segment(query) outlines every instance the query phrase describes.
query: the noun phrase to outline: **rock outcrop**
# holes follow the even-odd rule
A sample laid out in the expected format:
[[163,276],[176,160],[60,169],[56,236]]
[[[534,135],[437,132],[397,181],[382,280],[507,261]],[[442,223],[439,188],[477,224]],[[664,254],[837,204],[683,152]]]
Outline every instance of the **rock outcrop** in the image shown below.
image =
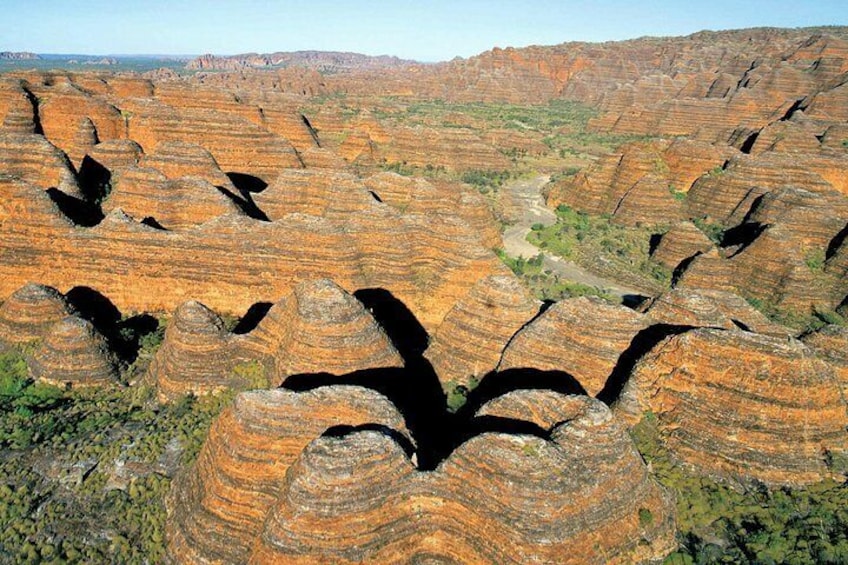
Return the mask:
[[286,481],[287,472],[308,444],[332,428],[339,426],[380,426],[405,434],[404,420],[387,398],[367,389],[347,386],[332,386],[297,393],[283,389],[247,392],[239,395],[232,406],[224,411],[212,427],[197,462],[176,478],[171,495],[171,518],[168,525],[169,549],[175,560],[182,563],[202,563],[213,561],[224,563],[248,563],[251,550],[261,532],[268,513],[278,499]]
[[11,344],[26,344],[42,339],[56,323],[71,315],[74,311],[62,294],[52,287],[30,283],[17,290],[5,301],[0,306],[0,343]]
[[403,367],[404,362],[384,332],[361,303],[329,279],[300,283],[290,293],[274,304],[256,328],[245,339],[245,347],[268,361],[269,377],[275,385],[283,384],[287,376],[300,374],[321,373],[341,375],[369,369]]
[[[361,409],[330,413],[343,405],[342,392],[355,406],[371,392],[349,387],[331,387],[298,394],[280,390],[243,394],[214,426],[193,473],[179,476],[172,499],[171,547],[178,562],[318,563],[409,563],[424,559],[468,563],[625,563],[655,559],[673,549],[674,517],[670,498],[651,479],[631,440],[602,403],[583,397],[566,396],[550,391],[517,391],[487,403],[478,413],[480,423],[509,420],[537,427],[540,435],[486,430],[463,443],[435,471],[418,471],[401,423],[381,409],[380,397],[372,398],[371,418],[382,425],[356,426],[367,417]],[[353,422],[323,434],[312,426],[327,425],[344,414]],[[305,404],[324,407],[323,412],[304,412]],[[220,433],[226,429],[231,439],[224,450]],[[217,494],[201,496],[200,485]]]
[[85,387],[116,383],[116,372],[113,358],[105,339],[90,322],[72,314],[54,324],[47,332],[37,348],[28,359],[29,368],[34,379],[38,381],[59,386]]
[[497,367],[504,349],[520,329],[537,315],[542,303],[532,298],[516,278],[509,276],[492,276],[479,281],[446,315],[425,355],[432,364],[443,386],[456,385],[470,386]]
[[648,326],[644,316],[626,307],[609,304],[598,298],[581,297],[560,301],[549,308],[531,323],[518,332],[503,352],[498,370],[529,368],[544,371],[563,371],[573,377],[589,395],[595,396],[603,389],[622,353],[627,350],[636,335]]
[[713,246],[713,242],[699,229],[691,221],[684,221],[674,224],[666,233],[662,235],[656,247],[651,254],[652,258],[670,269],[674,269],[683,261],[710,250]]
[[848,400],[848,328],[835,325],[829,325],[801,337],[801,341],[811,348],[822,358],[828,361],[834,368],[841,383],[844,398]]
[[744,299],[734,293],[718,290],[675,288],[647,302],[643,308],[651,323],[681,326],[721,328],[729,330],[738,329],[778,337],[785,337],[793,334],[792,330],[772,322]]
[[757,480],[773,484],[801,484],[815,482],[837,473],[828,467],[828,452],[843,453],[848,446],[846,403],[833,368],[798,340],[764,336],[737,330],[697,329],[662,341],[639,361],[624,389],[617,405],[618,414],[636,419],[645,411],[650,411],[656,416],[661,437],[673,456],[704,473]]
[[152,381],[156,384],[159,397],[165,400],[171,400],[188,393],[199,395],[213,393],[225,388],[243,385],[232,372],[238,360],[233,338],[226,330],[220,317],[198,302],[190,301],[181,305],[169,320],[163,342],[150,364],[149,373]]

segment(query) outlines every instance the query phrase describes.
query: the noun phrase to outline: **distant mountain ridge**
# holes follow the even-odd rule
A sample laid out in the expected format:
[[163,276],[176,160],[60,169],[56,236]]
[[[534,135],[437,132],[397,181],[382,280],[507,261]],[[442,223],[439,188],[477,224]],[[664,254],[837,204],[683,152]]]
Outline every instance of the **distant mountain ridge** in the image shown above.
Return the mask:
[[37,60],[42,58],[38,55],[31,52],[14,52],[4,51],[0,53],[0,60]]
[[249,53],[230,56],[218,56],[210,54],[203,55],[189,61],[185,68],[191,70],[238,70],[252,68],[281,67],[289,67],[293,66],[309,68],[322,72],[403,67],[416,62],[388,55],[372,56],[350,52],[310,51],[278,52],[267,54]]

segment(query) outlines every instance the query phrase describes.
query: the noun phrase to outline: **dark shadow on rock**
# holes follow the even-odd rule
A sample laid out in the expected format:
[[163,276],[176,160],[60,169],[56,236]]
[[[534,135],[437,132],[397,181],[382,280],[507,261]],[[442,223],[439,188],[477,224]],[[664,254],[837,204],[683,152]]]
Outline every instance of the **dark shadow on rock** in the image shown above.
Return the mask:
[[672,273],[672,277],[671,286],[675,287],[685,272],[689,267],[694,260],[702,254],[702,252],[698,252],[693,255],[687,258],[682,260],[675,268]]
[[141,223],[148,226],[158,230],[166,231],[168,230],[157,221],[153,216],[148,216],[141,220]]
[[438,378],[430,363],[422,355],[429,342],[429,335],[408,307],[387,290],[379,288],[357,290],[354,295],[372,313],[404,360],[405,368],[363,370],[340,376],[328,375],[299,375],[290,377],[282,384],[286,388],[297,390],[335,384],[353,384],[376,390],[392,401],[403,416],[418,448],[418,464],[420,469],[434,469],[449,452],[453,443],[451,438],[458,432],[455,417],[447,411],[446,398]]
[[669,336],[678,335],[695,328],[694,326],[665,324],[656,324],[645,329],[636,334],[627,349],[620,355],[615,367],[610,374],[603,389],[598,393],[597,398],[609,406],[617,400],[638,361],[661,341]]
[[558,370],[546,371],[533,368],[515,368],[497,372],[493,371],[484,376],[477,387],[468,393],[465,405],[458,410],[457,415],[463,418],[469,419],[486,403],[496,398],[517,390],[550,390],[564,394],[587,395],[586,391],[576,378],[567,372]]
[[475,436],[485,433],[501,433],[513,435],[532,435],[546,440],[550,439],[550,435],[549,431],[544,429],[534,422],[498,416],[488,415],[474,417],[469,420],[465,430],[467,435],[460,443]]
[[111,192],[112,188],[111,183],[112,174],[109,170],[97,161],[86,155],[81,163],[78,176],[78,183],[84,198],[88,203],[99,204],[105,200]]
[[240,193],[259,193],[266,189],[268,185],[265,181],[255,176],[243,173],[234,172],[230,172],[225,174]]
[[390,438],[398,444],[404,451],[407,457],[411,458],[415,452],[415,447],[407,436],[390,427],[378,424],[365,424],[357,426],[343,425],[334,426],[326,430],[321,436],[325,437],[342,438],[351,434],[363,431],[373,431],[378,432]]
[[217,189],[226,196],[246,215],[251,218],[262,221],[270,221],[268,216],[256,205],[248,191],[241,192],[241,195],[237,195],[223,187],[218,186]]
[[664,234],[651,234],[649,242],[649,255],[653,255],[660,243]]
[[747,332],[751,332],[752,331],[748,325],[736,319],[731,319],[731,322],[738,328],[742,330]]
[[429,337],[426,331],[407,306],[390,292],[382,288],[368,288],[355,291],[354,295],[369,311],[391,340],[393,344],[406,362],[421,356],[428,346],[429,342]]
[[28,88],[24,88],[25,95],[29,103],[31,104],[33,112],[34,130],[35,134],[44,135],[40,114],[40,106],[37,98]]
[[806,108],[803,105],[805,98],[800,98],[802,99],[797,99],[781,118],[777,121],[786,121],[790,120],[797,111],[802,111]]
[[838,250],[844,243],[848,235],[848,223],[840,231],[837,235],[832,238],[828,245],[825,255],[826,259],[830,259]]
[[271,302],[260,302],[252,305],[245,314],[241,317],[236,325],[233,329],[232,333],[237,334],[246,334],[254,330],[264,318],[273,305]]
[[159,328],[159,322],[155,317],[148,314],[139,314],[120,321],[117,325],[117,329],[120,349],[118,353],[120,357],[130,363],[137,357],[140,345],[140,341],[143,337],[153,333]]
[[323,373],[300,374],[290,376],[282,383],[282,387],[294,391],[306,391],[325,386],[340,385],[348,385],[364,387],[381,393],[391,401],[404,418],[417,446],[419,469],[434,469],[450,450],[451,440],[458,431],[450,426],[455,423],[446,409],[444,395],[431,368],[431,374],[406,368],[363,369],[343,375]]
[[760,130],[752,133],[748,136],[740,147],[740,151],[745,154],[750,154],[750,153],[760,134]]
[[117,307],[106,297],[95,289],[85,286],[78,286],[73,288],[66,294],[66,298],[82,317],[88,320],[102,333],[111,329],[121,320],[121,314]]
[[651,298],[648,296],[636,294],[623,294],[622,297],[622,305],[634,310],[637,309],[645,303],[645,302]]
[[767,226],[754,222],[743,223],[726,231],[722,239],[722,246],[727,247],[733,247],[740,246],[732,255],[737,255],[754,242],[760,236]]
[[75,225],[83,227],[92,227],[100,223],[104,217],[99,207],[94,204],[66,194],[56,188],[49,188],[46,192],[51,199],[65,216],[69,218]]
[[[135,355],[137,348],[137,340],[125,339],[125,332],[121,332],[123,323],[121,313],[115,305],[105,296],[93,288],[85,286],[78,286],[73,288],[65,295],[68,301],[81,317],[89,321],[106,339],[110,349],[123,360],[131,360]],[[149,316],[136,316],[137,320],[131,323],[128,327],[138,326],[147,328],[152,322],[146,318],[152,318],[156,325],[153,329],[158,326],[158,321]]]

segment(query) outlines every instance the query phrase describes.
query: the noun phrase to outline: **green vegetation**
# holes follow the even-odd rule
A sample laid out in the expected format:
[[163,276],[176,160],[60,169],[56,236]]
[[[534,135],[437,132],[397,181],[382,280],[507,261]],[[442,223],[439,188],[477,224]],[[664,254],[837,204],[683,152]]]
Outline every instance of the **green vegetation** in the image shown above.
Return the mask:
[[774,322],[797,330],[803,333],[815,331],[827,325],[839,325],[844,326],[848,325],[848,320],[832,309],[816,307],[807,312],[801,312],[780,308],[775,302],[746,295],[746,300],[756,309]]
[[811,272],[818,273],[823,272],[826,258],[824,249],[817,249],[810,252],[805,258],[805,262]]
[[668,187],[670,193],[675,200],[679,202],[685,202],[687,197],[687,193],[682,191],[677,191],[673,185]]
[[479,380],[473,376],[468,379],[468,385],[457,385],[455,381],[450,381],[444,385],[444,391],[446,395],[446,402],[449,413],[456,413],[460,408],[466,404],[468,395],[479,385]]
[[667,268],[652,260],[649,256],[650,239],[658,230],[641,227],[627,227],[613,224],[608,216],[593,216],[573,209],[561,204],[557,209],[557,224],[530,231],[527,240],[534,245],[549,252],[583,265],[590,269],[601,263],[610,266],[618,272],[630,274],[664,288],[670,286],[671,274]]
[[725,229],[720,224],[707,222],[706,218],[694,218],[692,221],[696,227],[700,230],[716,245],[720,245],[724,237]]
[[[165,496],[169,490],[171,472],[195,458],[215,416],[232,398],[230,394],[199,399],[189,396],[166,406],[158,403],[151,387],[65,390],[31,381],[27,376],[26,364],[17,351],[0,354],[0,444],[3,450],[0,469],[0,561],[27,563],[159,563],[164,557]],[[115,472],[123,462],[133,463],[133,471],[125,476]]]
[[508,266],[522,281],[535,297],[541,300],[558,301],[569,297],[588,296],[596,296],[612,303],[619,303],[616,298],[599,288],[563,279],[551,272],[543,269],[543,259],[541,254],[527,259],[523,257],[513,258],[509,256],[501,249],[494,249],[495,252],[504,264]]
[[249,390],[260,389],[266,389],[271,387],[264,365],[255,359],[237,364],[232,370],[233,375],[242,388]]
[[[481,122],[491,129],[512,129],[523,131],[547,132],[560,128],[576,128],[582,131],[590,119],[597,115],[597,110],[587,105],[572,101],[562,100],[555,100],[543,105],[520,105],[501,103],[449,103],[442,100],[424,100],[405,105],[398,105],[394,108],[381,108],[373,112],[377,118],[409,126],[438,124],[444,127],[466,127]],[[393,103],[399,100],[389,98]]]
[[476,187],[481,193],[485,194],[492,190],[496,191],[503,186],[503,184],[516,176],[512,171],[496,171],[472,170],[461,173],[460,180],[463,182]]
[[[760,563],[835,564],[848,562],[848,485],[827,481],[801,489],[770,489],[760,484],[732,485],[696,475],[676,464],[659,440],[656,417],[649,412],[632,431],[637,447],[651,467],[657,480],[676,494],[679,550],[664,560],[666,564],[725,563]],[[640,524],[649,518],[639,510]]]

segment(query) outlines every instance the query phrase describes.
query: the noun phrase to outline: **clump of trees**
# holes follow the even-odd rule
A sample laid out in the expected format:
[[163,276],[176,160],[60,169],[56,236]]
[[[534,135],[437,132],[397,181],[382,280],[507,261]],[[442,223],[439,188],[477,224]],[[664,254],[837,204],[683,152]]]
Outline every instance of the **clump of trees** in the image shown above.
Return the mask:
[[[159,404],[153,389],[145,386],[67,390],[31,381],[24,358],[18,351],[0,353],[0,463],[0,561],[30,563],[160,563],[165,557],[165,500],[176,465],[185,465],[194,460],[216,415],[233,399],[231,394],[198,398],[188,396],[169,404]],[[141,470],[126,480],[114,482],[112,475],[118,461],[139,463]],[[157,339],[154,335],[146,346],[154,349]]]
[[768,487],[759,483],[731,484],[698,475],[676,463],[661,443],[655,417],[649,412],[632,432],[637,447],[651,467],[656,478],[676,495],[679,549],[664,561],[669,565],[688,565],[712,563],[811,564],[848,564],[848,485],[830,480],[798,489]]

